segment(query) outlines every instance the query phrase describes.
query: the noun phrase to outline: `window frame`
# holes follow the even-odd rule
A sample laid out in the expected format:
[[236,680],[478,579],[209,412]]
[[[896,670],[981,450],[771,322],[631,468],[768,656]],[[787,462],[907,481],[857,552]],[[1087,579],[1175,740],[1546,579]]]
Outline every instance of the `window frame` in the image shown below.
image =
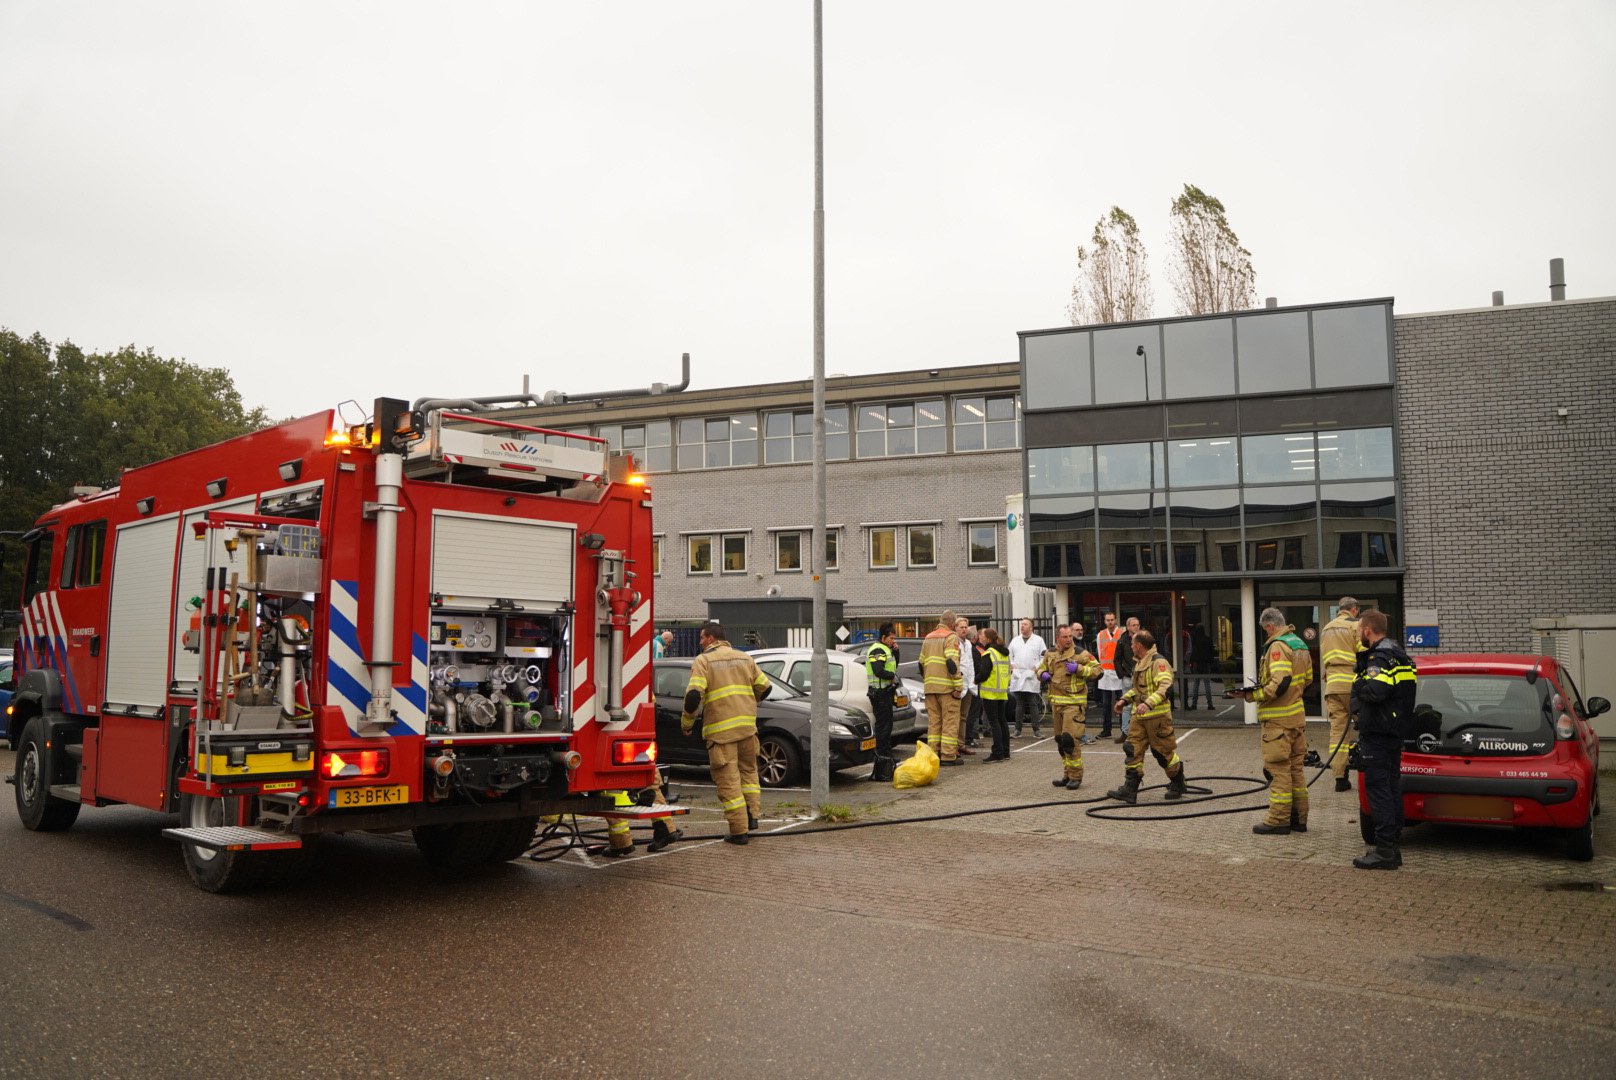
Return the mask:
[[[950,399],[945,396],[908,399],[875,400],[856,403],[851,407],[855,410],[850,416],[850,449],[855,460],[946,455],[950,450],[949,417]],[[914,450],[903,453],[893,453],[891,449],[891,434],[895,431],[913,432]],[[920,446],[920,430],[939,430],[942,436],[940,447],[934,450],[923,450]],[[859,449],[860,435],[874,435],[878,433],[882,437],[881,452],[866,454]],[[913,410],[911,423],[904,425],[893,425],[890,414],[894,408],[908,408]],[[862,427],[860,422],[866,410],[880,408],[882,416],[880,426]],[[936,405],[938,419],[936,423],[921,424],[921,407]]]
[[[715,534],[704,533],[687,535],[687,576],[707,576],[716,574],[716,563],[713,557],[714,551],[713,543]],[[700,542],[705,542],[707,550],[707,569],[696,568],[696,546]]]
[[[720,575],[741,575],[749,572],[749,534],[742,532],[719,533],[720,538],[718,551],[720,556],[718,566]],[[732,570],[728,565],[730,541],[740,541],[741,566]]]
[[[898,526],[872,526],[867,529],[868,539],[868,570],[879,571],[898,570],[898,561],[896,539]],[[886,533],[891,535],[891,563],[876,563],[876,536],[880,533]]]
[[[1022,444],[1022,409],[1019,394],[990,394],[984,393],[955,395],[948,400],[952,408],[949,424],[951,429],[949,441],[954,453],[1006,452],[1020,449]],[[1014,434],[1012,444],[1007,447],[995,447],[988,445],[990,425],[1009,424]],[[961,448],[958,433],[963,429],[980,429],[982,446],[974,448]],[[959,412],[969,402],[980,402],[982,406],[981,419],[960,422]],[[1011,404],[1011,416],[1009,420],[995,420],[991,418],[993,402],[1008,400]]]
[[[905,569],[934,569],[938,568],[937,526],[930,524],[905,525]],[[928,535],[931,548],[931,562],[915,562],[914,557],[914,543],[917,535]]]
[[[967,565],[971,567],[999,567],[999,530],[997,522],[982,522],[966,523],[966,543]],[[975,556],[976,543],[972,534],[980,529],[991,530],[993,557],[988,561],[978,560]]]
[[651,557],[653,578],[662,576],[663,558],[663,536],[656,535],[652,537],[652,550]]
[[[783,530],[774,534],[775,560],[774,572],[781,574],[794,574],[806,572],[802,561],[803,540],[804,533],[794,530]],[[782,541],[788,537],[794,539],[796,546],[796,564],[793,568],[781,565]],[[809,543],[811,547],[811,533]]]
[[[674,471],[683,472],[710,471],[727,468],[757,467],[761,460],[762,423],[757,410],[739,410],[731,413],[678,417],[672,430]],[[736,421],[749,416],[753,426],[750,440],[734,438]],[[726,461],[722,464],[707,465],[707,448],[720,445],[726,447]],[[730,438],[722,440],[707,438],[708,425],[717,421],[725,422]],[[753,446],[753,461],[735,463],[734,447],[748,442]],[[679,430],[686,423],[700,424],[701,440],[684,441]],[[687,466],[681,460],[681,451],[688,447],[695,448],[699,453],[700,464]]]

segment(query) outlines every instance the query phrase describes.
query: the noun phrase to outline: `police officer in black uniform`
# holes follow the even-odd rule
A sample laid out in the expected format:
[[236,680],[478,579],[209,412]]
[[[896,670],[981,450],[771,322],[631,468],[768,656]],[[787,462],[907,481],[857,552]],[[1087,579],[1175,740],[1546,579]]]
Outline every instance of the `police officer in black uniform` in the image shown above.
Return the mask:
[[895,648],[896,632],[893,622],[883,622],[878,629],[878,641],[866,654],[866,668],[869,698],[874,715],[874,733],[876,742],[874,766],[869,780],[878,782],[889,781],[893,778],[896,764],[892,746],[892,735],[897,679],[898,656]]
[[1359,615],[1359,635],[1366,649],[1357,655],[1355,679],[1351,690],[1351,712],[1357,716],[1363,787],[1374,823],[1375,849],[1353,860],[1355,868],[1396,870],[1402,863],[1399,846],[1403,817],[1401,778],[1401,754],[1404,740],[1408,736],[1415,703],[1417,675],[1413,661],[1397,643],[1387,636],[1387,618],[1383,612],[1371,609]]

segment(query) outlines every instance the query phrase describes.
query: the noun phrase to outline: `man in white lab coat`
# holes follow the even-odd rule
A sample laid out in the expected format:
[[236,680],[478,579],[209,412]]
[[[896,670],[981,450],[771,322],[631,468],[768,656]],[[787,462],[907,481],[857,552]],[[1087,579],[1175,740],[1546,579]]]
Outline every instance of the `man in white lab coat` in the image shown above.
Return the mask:
[[1047,647],[1043,639],[1033,631],[1032,619],[1024,618],[1020,620],[1020,633],[1009,641],[1009,652],[1011,669],[1010,692],[1014,710],[1014,735],[1021,736],[1024,723],[1031,723],[1035,737],[1040,735],[1040,724],[1043,713],[1037,669],[1043,660]]

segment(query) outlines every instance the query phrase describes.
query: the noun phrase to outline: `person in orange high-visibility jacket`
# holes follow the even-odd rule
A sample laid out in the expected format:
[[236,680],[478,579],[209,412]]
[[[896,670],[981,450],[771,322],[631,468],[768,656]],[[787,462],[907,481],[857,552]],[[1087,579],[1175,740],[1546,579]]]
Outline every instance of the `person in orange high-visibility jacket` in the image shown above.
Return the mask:
[[1134,805],[1143,776],[1145,751],[1149,750],[1168,774],[1169,784],[1164,799],[1179,799],[1187,792],[1183,763],[1177,752],[1176,739],[1172,725],[1170,692],[1175,678],[1171,664],[1156,651],[1154,635],[1143,629],[1131,634],[1130,646],[1135,661],[1132,673],[1132,687],[1115,703],[1116,712],[1132,704],[1132,720],[1125,746],[1126,763],[1123,786],[1108,792],[1106,796]]
[[1351,790],[1348,768],[1349,755],[1356,744],[1356,730],[1350,711],[1352,685],[1355,678],[1357,655],[1362,649],[1359,632],[1359,602],[1351,596],[1339,600],[1337,614],[1323,629],[1320,636],[1321,666],[1324,672],[1323,699],[1329,723],[1330,740],[1327,754],[1335,780],[1335,791]]
[[1238,695],[1257,704],[1263,765],[1270,782],[1267,820],[1254,826],[1252,831],[1260,835],[1286,835],[1293,831],[1306,832],[1309,804],[1304,765],[1306,752],[1304,691],[1314,678],[1310,652],[1279,609],[1270,607],[1262,611],[1258,621],[1267,634],[1255,689],[1243,691]]
[[1080,787],[1084,773],[1081,744],[1086,734],[1088,679],[1100,678],[1103,668],[1097,659],[1073,641],[1069,627],[1063,626],[1057,629],[1056,648],[1048,651],[1038,669],[1039,678],[1047,686],[1053,719],[1054,740],[1062,756],[1063,774],[1051,783],[1074,791]]
[[710,769],[729,828],[728,842],[746,845],[748,831],[755,829],[761,810],[761,790],[757,769],[759,743],[756,732],[756,702],[769,694],[772,684],[749,656],[729,646],[725,629],[717,622],[708,622],[700,632],[701,651],[692,664],[680,725],[687,735],[693,730],[696,712],[702,712],[702,735],[708,750]]
[[938,625],[923,641],[920,653],[920,670],[923,678],[928,720],[927,741],[938,754],[943,766],[961,765],[958,757],[963,679],[960,671],[961,651],[953,612],[945,610],[941,615]]

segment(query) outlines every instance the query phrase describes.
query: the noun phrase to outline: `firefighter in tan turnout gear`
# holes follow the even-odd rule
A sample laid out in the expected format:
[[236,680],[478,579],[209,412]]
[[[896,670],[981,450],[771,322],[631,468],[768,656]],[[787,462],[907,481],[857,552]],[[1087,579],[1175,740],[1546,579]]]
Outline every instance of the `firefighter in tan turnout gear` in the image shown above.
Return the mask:
[[923,641],[920,653],[920,668],[924,683],[928,722],[927,742],[937,752],[943,766],[956,766],[961,764],[958,757],[963,679],[960,671],[961,651],[953,612],[945,610],[940,617],[939,624]]
[[1073,642],[1069,627],[1063,625],[1057,629],[1056,648],[1047,651],[1037,670],[1039,679],[1047,686],[1053,719],[1054,740],[1062,757],[1063,773],[1051,782],[1055,786],[1075,790],[1080,787],[1084,774],[1082,744],[1086,731],[1088,680],[1098,678],[1104,670],[1096,658]]
[[1187,792],[1183,763],[1177,752],[1168,694],[1173,685],[1174,675],[1171,664],[1156,652],[1154,635],[1142,630],[1132,635],[1131,647],[1135,660],[1131,688],[1116,702],[1115,711],[1119,714],[1128,704],[1134,707],[1125,750],[1126,759],[1124,785],[1108,792],[1107,797],[1134,804],[1143,779],[1144,755],[1148,748],[1167,773],[1169,783],[1164,799],[1179,799]]
[[731,647],[721,624],[709,622],[700,631],[701,654],[694,660],[681,714],[681,728],[687,735],[693,728],[697,711],[702,713],[702,736],[707,746],[711,773],[730,831],[727,842],[746,845],[748,831],[756,828],[761,808],[761,790],[757,769],[759,743],[756,732],[756,702],[766,697],[772,685],[749,656]]
[[1252,827],[1258,835],[1284,835],[1307,830],[1309,802],[1304,767],[1306,753],[1304,691],[1314,678],[1310,652],[1279,609],[1270,607],[1261,612],[1259,623],[1267,633],[1256,688],[1240,691],[1237,695],[1257,704],[1263,766],[1270,783],[1267,820]]
[[1360,604],[1351,596],[1341,598],[1338,604],[1338,614],[1323,628],[1320,638],[1321,665],[1324,673],[1323,699],[1329,723],[1329,747],[1326,755],[1330,760],[1336,791],[1351,790],[1348,768],[1349,755],[1356,744],[1356,726],[1350,713],[1352,684],[1355,678],[1357,653],[1362,649],[1359,632]]

